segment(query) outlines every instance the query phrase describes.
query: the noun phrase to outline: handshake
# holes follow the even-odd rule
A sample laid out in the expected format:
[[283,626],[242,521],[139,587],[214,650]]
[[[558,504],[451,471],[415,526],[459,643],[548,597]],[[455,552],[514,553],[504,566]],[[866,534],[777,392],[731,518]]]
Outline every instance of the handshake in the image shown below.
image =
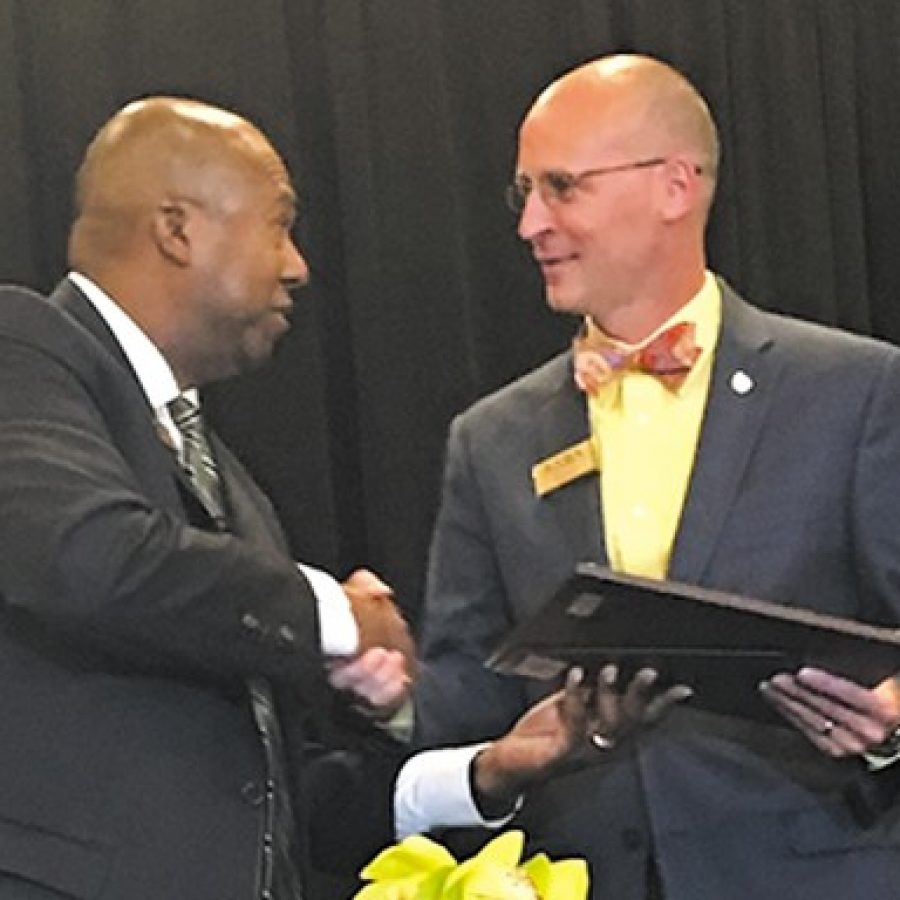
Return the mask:
[[353,695],[355,702],[376,719],[390,719],[409,699],[416,666],[415,645],[408,627],[394,600],[392,589],[369,570],[361,569],[353,572],[342,586],[349,600],[359,633],[359,648],[355,657],[334,659],[329,662],[329,679],[333,687]]

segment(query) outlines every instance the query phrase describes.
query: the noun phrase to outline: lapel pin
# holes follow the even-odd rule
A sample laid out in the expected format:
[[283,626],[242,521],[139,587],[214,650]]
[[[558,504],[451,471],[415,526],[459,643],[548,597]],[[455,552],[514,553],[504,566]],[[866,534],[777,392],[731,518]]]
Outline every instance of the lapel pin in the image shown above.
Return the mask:
[[743,370],[736,370],[731,377],[730,385],[733,391],[737,394],[741,396],[748,394],[755,387],[755,383],[751,377]]

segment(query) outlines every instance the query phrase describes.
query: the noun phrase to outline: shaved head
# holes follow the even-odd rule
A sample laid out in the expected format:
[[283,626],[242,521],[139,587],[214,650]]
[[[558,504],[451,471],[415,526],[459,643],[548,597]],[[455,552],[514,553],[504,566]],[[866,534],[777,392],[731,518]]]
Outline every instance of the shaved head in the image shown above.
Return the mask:
[[667,64],[647,56],[622,54],[591,61],[565,74],[541,93],[524,121],[565,111],[580,121],[580,127],[585,130],[595,127],[608,129],[611,121],[615,123],[619,143],[625,148],[639,152],[652,145],[655,153],[686,152],[693,154],[713,187],[717,177],[720,152],[717,128],[705,100],[681,73]]
[[[186,201],[225,212],[232,192],[228,189],[237,177],[279,177],[284,170],[282,161],[261,132],[235,113],[188,98],[154,97],[129,103],[100,129],[88,149],[76,179],[76,217],[68,243],[71,267],[90,274],[103,259],[125,253],[140,236],[143,225],[160,204],[173,200]],[[293,203],[293,193],[286,187],[285,203]]]
[[70,267],[92,280],[130,316],[166,358],[181,386],[196,386],[231,375],[267,360],[277,340],[287,331],[292,301],[289,291],[308,280],[308,268],[291,235],[296,201],[287,168],[268,140],[255,126],[236,114],[196,100],[155,96],[128,104],[103,126],[89,146],[77,177],[76,216],[69,239]]
[[629,342],[641,340],[698,292],[705,278],[705,231],[715,190],[719,157],[718,134],[707,104],[686,78],[671,66],[644,55],[615,55],[591,61],[563,75],[543,91],[527,113],[520,129],[515,185],[520,206],[519,235],[528,242],[544,276],[549,305],[558,311],[590,315],[606,332]]

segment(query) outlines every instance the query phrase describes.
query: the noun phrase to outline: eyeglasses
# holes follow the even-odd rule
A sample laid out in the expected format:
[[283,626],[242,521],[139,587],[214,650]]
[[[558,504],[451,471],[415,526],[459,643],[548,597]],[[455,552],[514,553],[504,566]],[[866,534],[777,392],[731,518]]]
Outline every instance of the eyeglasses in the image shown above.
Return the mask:
[[[541,199],[548,205],[571,203],[583,181],[587,178],[659,166],[670,161],[665,157],[655,157],[617,165],[586,170],[579,173],[573,173],[562,171],[545,171],[535,178],[521,173],[506,189],[506,201],[511,210],[518,214],[522,212],[530,195],[536,186]],[[695,164],[694,170],[697,175],[702,174],[702,168]]]

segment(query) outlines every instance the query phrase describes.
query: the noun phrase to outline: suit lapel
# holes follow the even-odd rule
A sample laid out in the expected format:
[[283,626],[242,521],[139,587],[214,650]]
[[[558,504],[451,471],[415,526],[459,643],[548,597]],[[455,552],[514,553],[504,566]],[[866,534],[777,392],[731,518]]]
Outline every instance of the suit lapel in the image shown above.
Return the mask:
[[723,294],[722,327],[711,378],[710,392],[688,491],[669,568],[669,578],[701,584],[726,517],[730,511],[746,468],[758,440],[782,365],[769,352],[774,339],[762,313],[745,303],[724,282],[720,282]]
[[226,494],[231,531],[236,535],[267,547],[276,546],[288,556],[290,553],[286,539],[271,504],[240,463],[212,430],[209,437]]
[[129,361],[108,325],[92,304],[70,280],[64,278],[50,296],[50,302],[58,307],[87,331],[103,346],[105,350],[118,361],[132,377],[146,404],[146,398],[140,388],[140,383]]
[[204,528],[213,526],[213,520],[205,508],[190,479],[178,462],[174,447],[169,438],[160,428],[154,411],[149,404],[135,372],[114,334],[94,306],[70,280],[64,279],[50,296],[50,301],[96,339],[102,346],[123,368],[123,373],[131,377],[135,390],[135,409],[139,408],[140,401],[146,409],[146,421],[155,440],[165,452],[164,457],[178,488],[189,521]]
[[[566,546],[571,548],[574,561],[592,560],[602,564],[607,563],[601,513],[600,480],[597,474],[588,474],[558,488],[540,498],[539,502],[549,513],[556,525],[563,534]],[[574,385],[571,368],[571,358],[567,356],[564,375],[549,398],[537,412],[538,427],[537,431],[536,464],[590,437],[586,403],[583,395]]]

